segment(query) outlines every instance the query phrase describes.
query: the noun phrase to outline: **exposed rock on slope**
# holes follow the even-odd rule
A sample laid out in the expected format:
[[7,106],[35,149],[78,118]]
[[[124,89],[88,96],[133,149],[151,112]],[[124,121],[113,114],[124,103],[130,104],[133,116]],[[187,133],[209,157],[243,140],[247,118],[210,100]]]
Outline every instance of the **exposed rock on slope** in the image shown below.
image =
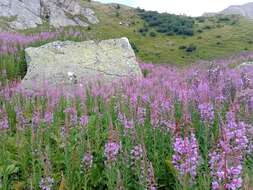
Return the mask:
[[16,29],[23,29],[34,28],[41,24],[44,22],[49,22],[49,24],[55,27],[68,26],[74,26],[78,25],[83,26],[87,26],[90,24],[97,24],[99,21],[92,9],[82,6],[79,1],[73,0],[0,0],[0,17],[6,17],[10,20],[9,24],[11,28]]
[[253,19],[253,1],[252,3],[248,3],[243,5],[234,5],[227,8],[220,12],[216,13],[204,13],[203,16],[205,16],[209,17],[221,14],[222,15],[238,15],[248,18]]
[[81,83],[85,81],[95,80],[98,76],[98,80],[109,81],[116,78],[135,76],[133,77],[141,77],[142,75],[140,68],[138,64],[133,50],[127,38],[122,38],[118,39],[106,40],[99,42],[92,41],[76,42],[67,41],[65,42],[56,41],[37,48],[28,48],[25,50],[28,67],[28,70],[26,75],[22,82],[24,88],[33,90],[42,85],[46,81],[49,86],[56,86],[63,85],[67,89],[74,84]]
[[248,3],[243,5],[239,5],[231,6],[221,12],[223,14],[234,14],[239,15],[250,18],[251,19],[253,19],[253,1],[252,3]]

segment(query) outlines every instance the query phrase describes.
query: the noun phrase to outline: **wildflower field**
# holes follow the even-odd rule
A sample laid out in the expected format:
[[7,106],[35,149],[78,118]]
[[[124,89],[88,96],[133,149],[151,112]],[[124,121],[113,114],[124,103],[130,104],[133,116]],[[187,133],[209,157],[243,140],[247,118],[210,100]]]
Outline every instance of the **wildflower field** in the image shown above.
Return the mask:
[[[20,80],[26,71],[23,48],[29,44],[42,43],[59,38],[60,34],[45,33],[38,37],[34,36],[27,37],[9,33],[0,33],[0,41],[7,43],[1,46],[0,75],[0,189],[7,190],[13,189],[18,190],[100,190],[104,189],[115,190],[201,190],[253,190],[253,66],[231,67],[232,59],[217,60],[211,63],[201,64],[182,69],[164,65],[140,64],[143,72],[144,79],[127,79],[104,85],[97,83],[92,83],[86,87],[78,86],[70,93],[57,89],[44,88],[37,92],[32,94],[20,87]],[[253,58],[253,54],[245,53],[235,57],[237,60]]]

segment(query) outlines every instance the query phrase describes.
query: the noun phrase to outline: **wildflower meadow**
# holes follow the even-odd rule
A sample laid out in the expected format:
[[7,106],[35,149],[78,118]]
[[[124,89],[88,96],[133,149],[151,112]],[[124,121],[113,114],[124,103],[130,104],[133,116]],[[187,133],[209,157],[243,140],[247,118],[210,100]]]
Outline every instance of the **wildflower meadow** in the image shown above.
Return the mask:
[[[123,79],[107,84],[95,82],[85,86],[77,85],[70,93],[60,88],[42,88],[35,93],[31,93],[20,86],[20,80],[25,73],[26,65],[24,58],[23,48],[32,43],[44,42],[51,39],[56,40],[59,34],[48,33],[27,37],[9,33],[0,33],[0,40],[9,45],[1,46],[0,113],[0,189],[7,190],[90,190],[94,189],[123,190],[210,190],[252,190],[253,184],[253,66],[238,67],[231,58],[206,63],[202,63],[184,68],[178,68],[166,65],[160,65],[140,63],[143,73],[143,79]],[[253,58],[252,53],[246,53],[234,57],[238,61]]]

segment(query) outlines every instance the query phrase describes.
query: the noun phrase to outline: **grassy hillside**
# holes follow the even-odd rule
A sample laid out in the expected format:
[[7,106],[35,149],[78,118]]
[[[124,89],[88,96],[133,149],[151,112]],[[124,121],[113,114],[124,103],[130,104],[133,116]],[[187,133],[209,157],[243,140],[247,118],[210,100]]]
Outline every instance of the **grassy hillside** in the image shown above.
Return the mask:
[[[243,51],[253,50],[253,22],[244,18],[240,18],[232,17],[228,20],[215,17],[195,20],[194,30],[195,34],[192,36],[183,36],[177,35],[169,36],[157,33],[155,37],[151,37],[148,33],[145,37],[138,31],[143,28],[144,22],[138,15],[136,10],[130,9],[123,7],[117,8],[117,6],[107,6],[100,4],[91,4],[92,7],[96,12],[101,21],[99,25],[92,27],[89,32],[92,37],[98,39],[102,39],[125,36],[129,38],[131,42],[135,44],[139,51],[137,54],[140,59],[147,62],[161,63],[182,64],[193,62],[200,59],[204,59],[207,60],[226,56]],[[182,46],[188,46],[191,44],[195,45],[197,49],[191,53],[187,52],[182,49]],[[152,27],[148,30],[153,31]]]
[[[220,17],[198,18],[194,19],[194,24],[193,26],[194,36],[172,35],[168,35],[156,32],[155,27],[149,27],[147,23],[139,16],[139,11],[126,6],[114,4],[107,5],[95,2],[81,1],[87,6],[92,8],[96,13],[101,22],[97,25],[86,28],[74,28],[85,35],[85,39],[102,39],[115,38],[125,36],[129,38],[133,46],[135,46],[136,52],[139,59],[146,62],[161,63],[166,63],[179,65],[183,65],[191,63],[201,59],[208,60],[227,56],[244,51],[249,51],[253,50],[253,22],[244,18],[232,17],[233,16],[224,18]],[[48,30],[48,26],[46,24],[35,30]],[[148,28],[148,31],[144,33],[139,32],[144,28]],[[34,30],[28,30],[24,32],[27,33],[34,32]],[[193,51],[187,51],[188,48],[193,49]]]

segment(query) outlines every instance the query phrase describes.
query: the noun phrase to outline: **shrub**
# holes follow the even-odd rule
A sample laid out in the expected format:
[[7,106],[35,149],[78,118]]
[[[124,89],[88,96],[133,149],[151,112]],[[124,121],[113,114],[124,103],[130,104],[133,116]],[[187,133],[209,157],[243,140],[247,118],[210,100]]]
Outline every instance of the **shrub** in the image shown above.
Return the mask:
[[178,49],[186,49],[188,47],[184,45],[182,45],[178,47],[180,48]]
[[134,42],[130,42],[131,45],[135,53],[138,53],[139,52],[139,48],[137,46]]
[[174,15],[172,14],[163,13],[159,13],[155,11],[148,11],[138,10],[139,12],[140,17],[146,22],[149,27],[154,27],[157,32],[162,33],[169,35],[175,34],[180,35],[185,35],[192,36],[194,33],[193,27],[194,25],[194,19],[190,17]]
[[156,37],[156,33],[152,31],[151,33],[150,31],[150,36],[152,37]]
[[121,7],[118,3],[115,8],[118,9],[122,8]]
[[209,30],[213,28],[209,25],[206,25],[206,27],[205,25],[203,29]]
[[197,47],[196,45],[192,44],[191,44],[184,50],[187,52],[192,52],[196,51]]

